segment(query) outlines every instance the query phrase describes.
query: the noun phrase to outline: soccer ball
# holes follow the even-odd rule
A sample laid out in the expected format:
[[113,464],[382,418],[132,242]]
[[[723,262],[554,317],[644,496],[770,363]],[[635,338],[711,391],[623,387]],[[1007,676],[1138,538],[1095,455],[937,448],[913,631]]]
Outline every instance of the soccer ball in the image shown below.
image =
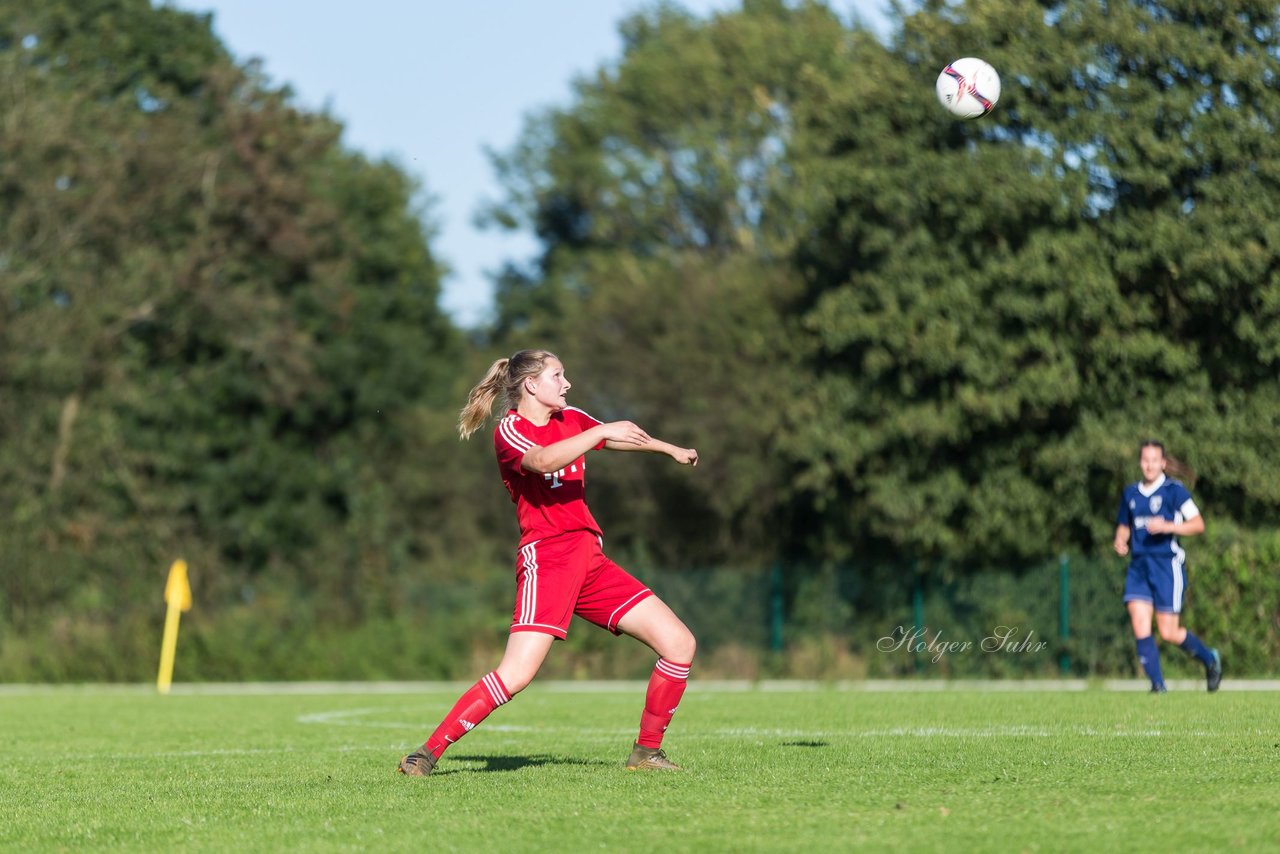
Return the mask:
[[937,78],[936,91],[938,99],[947,110],[959,118],[969,119],[987,115],[995,105],[1001,93],[1001,84],[998,74],[992,66],[983,60],[975,57],[967,57],[955,60],[944,68]]

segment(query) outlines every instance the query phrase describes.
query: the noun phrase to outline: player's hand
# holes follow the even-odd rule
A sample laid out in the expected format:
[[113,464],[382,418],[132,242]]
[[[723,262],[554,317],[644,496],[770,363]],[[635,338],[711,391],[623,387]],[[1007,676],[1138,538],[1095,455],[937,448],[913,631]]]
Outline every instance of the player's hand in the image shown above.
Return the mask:
[[695,449],[675,448],[671,455],[674,460],[683,465],[687,465],[696,466],[698,461],[698,453]]
[[1158,517],[1154,517],[1147,520],[1146,527],[1149,534],[1163,534],[1172,532],[1174,525],[1173,521]]
[[1124,556],[1128,554],[1129,550],[1128,538],[1117,537],[1114,541],[1113,545],[1116,552],[1120,556]]
[[617,421],[600,425],[605,440],[641,446],[647,444],[653,440],[642,428],[630,421]]

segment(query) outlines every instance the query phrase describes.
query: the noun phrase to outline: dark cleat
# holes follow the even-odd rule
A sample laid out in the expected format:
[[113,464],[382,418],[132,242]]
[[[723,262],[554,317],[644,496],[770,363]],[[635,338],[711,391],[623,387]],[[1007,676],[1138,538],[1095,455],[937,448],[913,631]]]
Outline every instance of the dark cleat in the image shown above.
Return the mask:
[[424,777],[430,775],[436,766],[437,758],[432,754],[420,749],[403,757],[398,765],[397,772],[404,775]]
[[1157,694],[1162,694],[1167,693],[1167,689],[1165,685],[1162,684],[1157,686],[1153,685],[1148,693]]
[[1211,649],[1210,653],[1213,659],[1212,665],[1206,667],[1207,690],[1211,693],[1216,692],[1219,688],[1222,678],[1222,672],[1221,659],[1217,649]]
[[645,770],[668,771],[680,771],[680,767],[668,759],[663,750],[659,748],[647,748],[636,743],[626,765],[627,771]]

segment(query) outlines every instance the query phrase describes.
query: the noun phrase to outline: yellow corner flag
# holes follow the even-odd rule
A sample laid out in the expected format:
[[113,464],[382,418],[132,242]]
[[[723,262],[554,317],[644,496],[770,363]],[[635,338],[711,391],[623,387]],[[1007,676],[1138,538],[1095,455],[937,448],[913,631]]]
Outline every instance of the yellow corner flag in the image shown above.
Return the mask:
[[189,610],[192,604],[192,596],[187,574],[187,563],[180,559],[171,564],[164,592],[167,608],[157,685],[158,693],[169,694],[172,678],[180,613]]

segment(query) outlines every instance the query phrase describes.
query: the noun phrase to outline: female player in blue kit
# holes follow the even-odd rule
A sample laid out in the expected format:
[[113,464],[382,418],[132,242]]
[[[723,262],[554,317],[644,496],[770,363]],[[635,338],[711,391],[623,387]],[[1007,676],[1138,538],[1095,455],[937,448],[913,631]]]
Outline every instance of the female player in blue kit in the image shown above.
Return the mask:
[[1204,521],[1187,488],[1178,480],[1166,477],[1165,470],[1172,464],[1175,473],[1182,467],[1166,456],[1163,444],[1149,439],[1140,445],[1140,464],[1142,480],[1125,487],[1117,514],[1114,547],[1118,555],[1131,555],[1124,591],[1124,600],[1131,618],[1139,659],[1152,684],[1152,693],[1162,693],[1166,690],[1152,628],[1153,615],[1161,640],[1178,645],[1205,665],[1208,692],[1216,692],[1223,677],[1218,650],[1208,648],[1192,633],[1179,624],[1185,585],[1185,553],[1178,543],[1178,537],[1195,535],[1204,532]]

